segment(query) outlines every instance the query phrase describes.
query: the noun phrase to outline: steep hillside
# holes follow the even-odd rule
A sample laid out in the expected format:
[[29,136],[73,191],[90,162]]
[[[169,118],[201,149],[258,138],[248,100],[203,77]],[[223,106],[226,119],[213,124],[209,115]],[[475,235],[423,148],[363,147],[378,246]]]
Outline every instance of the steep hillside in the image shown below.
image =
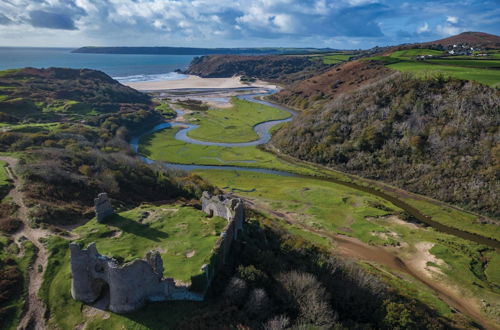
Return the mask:
[[[0,152],[14,153],[20,161],[15,169],[17,175],[23,182],[26,203],[29,208],[29,216],[32,221],[55,224],[67,224],[91,215],[89,211],[97,194],[105,190],[118,205],[135,205],[148,201],[174,199],[180,196],[189,197],[196,193],[201,194],[199,183],[203,184],[201,179],[181,173],[173,173],[160,166],[148,165],[133,155],[127,142],[130,136],[146,130],[165,119],[160,112],[154,110],[154,104],[149,96],[120,84],[102,72],[91,70],[79,70],[54,68],[46,69],[25,69],[0,72]],[[0,225],[14,216],[8,212],[0,212]]]
[[224,77],[229,77],[237,75],[241,75],[271,81],[287,83],[298,80],[307,78],[320,72],[331,66],[320,61],[315,61],[306,56],[242,56],[220,55],[204,56],[194,59],[185,73],[196,75],[207,78]]
[[286,104],[292,107],[300,109],[306,109],[318,106],[330,99],[347,92],[353,91],[371,83],[378,81],[381,78],[389,75],[394,72],[380,63],[372,61],[352,61],[332,68],[324,73],[296,83],[276,94],[270,98],[276,102]]
[[466,44],[470,46],[477,47],[500,48],[500,36],[490,34],[481,32],[463,32],[463,33],[450,37],[442,39],[424,43],[421,45],[437,45],[448,46],[458,44]]
[[152,103],[150,97],[131,88],[120,84],[102,72],[88,69],[75,70],[75,69],[54,68],[42,69],[27,68],[19,70],[12,70],[0,72],[0,121],[15,122],[25,120],[48,120],[59,119],[72,115],[91,115],[129,110],[148,109]]
[[281,151],[302,159],[330,166],[366,177],[385,181],[395,185],[473,210],[498,217],[500,216],[498,181],[500,166],[500,91],[477,83],[442,78],[417,79],[405,74],[397,74],[377,83],[336,98],[317,109],[303,112],[291,123],[276,133],[272,142]]

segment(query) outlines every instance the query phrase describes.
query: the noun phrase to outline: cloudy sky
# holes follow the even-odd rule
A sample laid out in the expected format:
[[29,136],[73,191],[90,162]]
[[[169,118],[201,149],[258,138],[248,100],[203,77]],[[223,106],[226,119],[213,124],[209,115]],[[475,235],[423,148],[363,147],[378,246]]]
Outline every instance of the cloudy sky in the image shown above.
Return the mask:
[[410,0],[406,1],[390,0],[0,0],[0,46],[39,46],[72,47],[89,45],[102,46],[177,46],[222,47],[283,46],[303,47],[366,48],[374,46],[438,39],[465,31],[480,31],[500,35],[500,0]]

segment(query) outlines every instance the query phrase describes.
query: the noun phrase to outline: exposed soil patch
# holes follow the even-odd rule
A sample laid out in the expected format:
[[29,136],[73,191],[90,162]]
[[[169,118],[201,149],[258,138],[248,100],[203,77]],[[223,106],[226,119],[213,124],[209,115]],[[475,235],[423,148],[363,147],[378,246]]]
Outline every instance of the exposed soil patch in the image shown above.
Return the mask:
[[389,216],[377,217],[367,217],[365,218],[366,220],[376,222],[381,220],[386,221],[390,223],[404,226],[409,228],[416,229],[422,228],[417,225],[417,224],[410,222],[402,220],[402,219],[395,215],[387,215]]
[[185,256],[187,257],[185,258],[192,258],[196,253],[196,251],[194,250],[187,252]]
[[[430,249],[434,246],[434,243],[428,242],[420,242],[415,245],[416,252],[413,256],[409,262],[413,267],[420,270],[430,278],[436,273],[443,274],[438,266],[445,266],[446,265],[444,261],[436,257],[430,253]],[[437,266],[431,266],[436,264]]]
[[[405,262],[398,256],[390,252],[390,250],[381,247],[369,245],[355,238],[350,237],[316,229],[305,225],[290,215],[277,212],[255,201],[245,200],[247,205],[267,212],[292,224],[297,225],[303,229],[323,237],[331,239],[336,245],[335,253],[356,259],[378,264],[388,268],[393,272],[406,274],[425,285],[435,292],[442,300],[457,310],[471,317],[477,321],[487,329],[498,329],[482,316],[478,302],[471,298],[467,298],[441,281],[436,281],[428,276],[428,271],[424,268],[428,267],[428,262],[437,264],[440,263],[445,264],[442,260],[436,258],[428,251],[432,247],[432,243],[423,242],[417,249],[417,258],[411,257],[407,259],[418,259],[417,265],[413,265],[412,260]],[[422,269],[422,262],[425,264]]]

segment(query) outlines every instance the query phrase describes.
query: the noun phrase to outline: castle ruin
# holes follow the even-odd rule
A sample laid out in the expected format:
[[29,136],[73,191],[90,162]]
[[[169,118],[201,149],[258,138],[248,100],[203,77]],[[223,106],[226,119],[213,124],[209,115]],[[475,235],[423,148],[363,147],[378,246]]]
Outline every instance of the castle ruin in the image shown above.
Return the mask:
[[[163,278],[163,263],[160,253],[156,251],[149,251],[144,259],[137,259],[121,266],[115,259],[99,254],[95,243],[91,243],[86,249],[82,249],[78,243],[70,243],[72,283],[71,292],[74,299],[90,304],[100,301],[104,301],[104,308],[116,313],[127,313],[141,308],[149,301],[184,300],[202,301],[205,295],[189,291],[189,287],[176,284],[173,278]],[[220,262],[202,266],[205,280],[205,293],[219,267],[224,264],[225,260],[234,239],[236,239],[238,230],[242,229],[244,218],[244,207],[241,199],[225,195],[212,196],[207,191],[202,194],[202,210],[210,216],[219,216],[228,220],[228,224],[213,249],[220,257]],[[96,217],[100,223],[108,215],[114,214],[106,194],[102,192],[96,200]]]
[[104,219],[108,216],[113,215],[115,214],[111,204],[107,195],[108,194],[103,192],[98,195],[98,197],[94,199],[95,210],[96,214],[96,218],[99,223],[102,223]]
[[204,191],[201,198],[202,206],[202,210],[210,216],[218,216],[226,219],[230,223],[234,223],[233,228],[230,228],[235,240],[237,237],[237,232],[242,229],[244,218],[244,206],[243,201],[239,198],[232,197],[231,195],[216,195],[212,196],[208,191]]

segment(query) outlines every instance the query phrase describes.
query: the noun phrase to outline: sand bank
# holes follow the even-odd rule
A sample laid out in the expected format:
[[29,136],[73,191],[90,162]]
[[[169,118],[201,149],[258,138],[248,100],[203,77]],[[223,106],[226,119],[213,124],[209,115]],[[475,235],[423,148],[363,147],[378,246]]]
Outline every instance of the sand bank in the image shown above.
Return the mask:
[[122,83],[124,84],[138,90],[149,91],[175,89],[187,89],[210,88],[225,88],[258,87],[273,87],[274,85],[259,81],[251,84],[244,84],[240,82],[240,77],[222,78],[202,78],[197,76],[189,75],[187,78],[179,80],[152,81],[148,82],[138,82]]

